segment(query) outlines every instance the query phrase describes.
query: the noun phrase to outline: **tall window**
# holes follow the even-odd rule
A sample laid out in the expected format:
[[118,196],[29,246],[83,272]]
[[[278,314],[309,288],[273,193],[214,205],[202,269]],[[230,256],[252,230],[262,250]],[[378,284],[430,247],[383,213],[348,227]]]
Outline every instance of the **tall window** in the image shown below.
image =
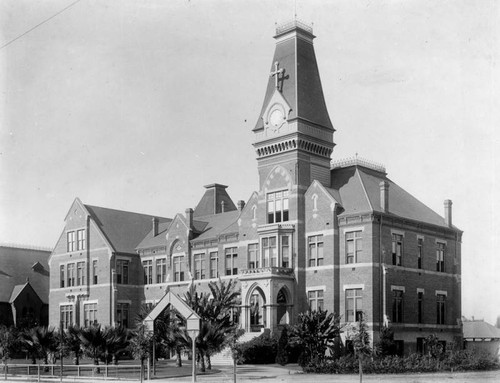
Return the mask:
[[77,284],[78,286],[82,285],[85,285],[85,262],[78,262],[77,265]]
[[238,274],[238,270],[236,266],[237,250],[236,246],[231,248],[226,248],[225,251],[225,271],[226,275],[236,275]]
[[75,232],[73,231],[71,231],[67,233],[67,251],[74,251],[76,243],[75,242]]
[[66,266],[62,265],[60,267],[60,287],[63,288],[65,287],[65,267]]
[[81,229],[83,230],[77,230],[77,250],[85,250],[86,246],[85,230]]
[[166,281],[167,272],[167,268],[166,259],[165,258],[161,258],[156,260],[156,283],[165,283]]
[[205,255],[203,254],[195,254],[194,257],[195,275],[195,279],[197,280],[201,279],[205,279]]
[[445,271],[444,266],[445,244],[443,243],[439,243],[438,241],[437,245],[436,254],[436,271],[440,272],[444,272]]
[[250,298],[250,319],[251,331],[260,331],[261,328],[265,326],[266,322],[266,313],[265,302],[262,296],[258,291],[254,291]]
[[263,263],[263,267],[277,266],[277,250],[276,237],[268,237],[262,238],[262,247]]
[[318,235],[314,236],[310,236],[308,239],[308,247],[309,267],[319,266],[323,265],[324,258],[323,251],[323,235]]
[[87,304],[84,304],[84,326],[87,327],[94,325],[97,325],[97,304],[95,303],[91,303]]
[[98,262],[97,260],[93,260],[92,264],[93,282],[94,285],[98,284],[98,269],[97,264],[98,266]]
[[395,289],[393,292],[392,316],[392,321],[395,323],[399,323],[403,322],[403,292],[404,291]]
[[417,319],[418,323],[423,323],[423,302],[424,296],[423,292],[418,292],[417,295]]
[[437,294],[436,299],[437,297],[437,324],[445,324],[445,309],[446,295],[442,294]]
[[127,260],[117,260],[116,263],[116,280],[118,284],[128,284],[129,282],[129,261]]
[[346,289],[346,321],[349,322],[359,321],[362,317],[362,289]]
[[117,306],[117,311],[116,322],[118,327],[121,327],[128,328],[129,322],[129,304],[127,303],[118,303]]
[[73,324],[73,306],[71,305],[61,305],[60,308],[60,322],[63,329],[67,329],[69,326]]
[[286,268],[290,267],[290,237],[286,235],[280,237],[281,239],[281,261],[282,265],[281,266]]
[[259,268],[259,257],[258,244],[249,244],[248,247],[248,260],[249,264],[248,265],[249,269],[252,269]]
[[423,248],[423,240],[422,238],[418,238],[417,251],[417,265],[418,269],[422,269]]
[[283,191],[275,192],[267,194],[267,205],[268,223],[273,223],[284,222],[289,220],[289,193],[287,189]]
[[308,294],[308,300],[309,306],[311,311],[316,311],[320,309],[323,309],[324,297],[324,291],[322,290],[317,290],[313,291],[309,291]]
[[362,244],[361,231],[350,232],[346,233],[346,264],[349,264],[358,262],[359,256],[362,251]]
[[67,264],[67,287],[70,287],[75,286],[75,264],[73,263],[69,263],[71,264]]
[[402,264],[403,248],[403,236],[398,234],[392,234],[392,261],[393,265],[401,266]]
[[153,282],[153,264],[152,260],[146,260],[142,262],[143,266],[144,276],[144,283],[145,285],[154,283]]
[[184,281],[184,256],[174,256],[173,259],[174,280],[174,282],[177,282]]
[[214,252],[210,252],[210,278],[215,278],[219,277],[218,268],[218,252],[216,251]]

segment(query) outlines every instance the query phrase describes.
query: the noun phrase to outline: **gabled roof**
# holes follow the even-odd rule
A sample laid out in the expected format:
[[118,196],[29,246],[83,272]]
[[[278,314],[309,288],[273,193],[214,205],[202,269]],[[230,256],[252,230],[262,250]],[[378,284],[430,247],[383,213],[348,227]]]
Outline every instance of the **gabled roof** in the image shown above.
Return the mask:
[[[22,285],[16,285],[12,291],[11,296],[9,300],[9,303],[13,303],[19,295],[24,289],[28,289],[32,290],[34,294],[38,295],[31,285],[30,286],[30,282],[29,281]],[[49,303],[47,302],[42,302],[45,303]]]
[[494,326],[486,322],[482,321],[474,321],[463,321],[463,335],[465,339],[474,339],[472,338],[481,339],[500,339],[500,330]]
[[[288,28],[278,27],[277,34],[277,42],[270,72],[275,71],[275,63],[278,62],[279,68],[284,70],[280,81],[279,90],[292,108],[287,119],[299,118],[330,130],[334,130],[326,106],[312,40],[314,36],[310,30],[299,22],[292,22]],[[266,93],[260,115],[255,127],[254,131],[264,128],[262,117],[276,89],[275,78],[270,76],[267,84]],[[290,38],[286,38],[288,33]]]
[[[12,296],[17,296],[16,292],[19,293],[19,286],[25,286],[28,278],[30,285],[44,303],[48,303],[49,291],[49,272],[48,259],[50,255],[51,251],[28,249],[16,247],[0,246],[0,302],[9,302]],[[33,268],[34,264],[38,262],[43,268],[39,266]]]
[[238,232],[237,219],[240,213],[237,209],[236,211],[234,211],[201,217],[198,217],[198,220],[204,222],[205,226],[202,232],[194,239],[195,241],[204,239],[215,238],[220,234]]
[[85,205],[85,207],[103,234],[113,247],[116,252],[123,253],[135,253],[136,248],[151,231],[153,226],[153,218],[158,218],[161,223],[171,222],[171,219],[162,217],[156,217],[149,215],[99,207],[95,206]]
[[389,183],[389,214],[404,218],[447,228],[444,218],[428,207],[387,177],[387,174],[362,166],[357,165],[341,168],[333,169],[331,173],[332,181],[332,188],[339,191],[344,210],[343,214],[349,214],[357,212],[383,212],[380,202],[380,182],[385,181]]
[[141,249],[148,248],[165,245],[165,235],[173,220],[162,220],[164,221],[159,221],[158,226],[158,231],[156,236],[154,235],[154,231],[152,228],[146,236],[139,244],[135,249]]

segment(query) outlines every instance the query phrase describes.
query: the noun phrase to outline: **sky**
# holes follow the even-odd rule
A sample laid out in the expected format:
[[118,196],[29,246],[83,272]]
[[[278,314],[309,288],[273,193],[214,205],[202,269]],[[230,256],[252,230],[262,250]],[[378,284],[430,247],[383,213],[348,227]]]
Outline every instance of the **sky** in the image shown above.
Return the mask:
[[443,216],[443,200],[453,199],[453,223],[464,231],[462,249],[463,314],[495,323],[500,311],[500,156],[499,109],[500,5],[494,0],[321,1],[317,0],[164,1],[58,0],[2,0],[0,4],[0,107],[0,242],[53,247],[63,230],[65,216],[76,196],[86,204],[168,217],[197,205],[206,184],[223,183],[234,201],[247,199],[258,186],[257,167],[252,130],[259,117],[274,53],[275,23],[283,23],[295,17],[314,26],[316,54],[326,102],[335,131],[333,160],[359,156],[385,165],[389,178]]

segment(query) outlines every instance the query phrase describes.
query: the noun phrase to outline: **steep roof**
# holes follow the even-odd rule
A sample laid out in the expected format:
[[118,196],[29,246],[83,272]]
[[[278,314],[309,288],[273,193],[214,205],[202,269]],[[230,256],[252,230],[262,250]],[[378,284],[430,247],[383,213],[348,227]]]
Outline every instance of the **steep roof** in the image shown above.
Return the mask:
[[386,173],[366,167],[356,165],[333,169],[331,173],[332,181],[332,188],[339,191],[341,198],[343,208],[345,209],[343,214],[350,214],[356,212],[383,212],[380,202],[380,182],[385,181],[389,183],[389,214],[404,218],[439,226],[447,227],[444,218],[435,212],[387,177]]
[[476,321],[463,321],[463,335],[465,339],[471,339],[475,338],[484,339],[489,339],[493,338],[496,339],[500,339],[500,330],[494,326],[486,322],[482,321]]
[[226,190],[227,186],[215,183],[213,184],[203,186],[207,189],[194,210],[193,217],[199,217],[213,214],[217,214],[222,212],[222,205],[224,204],[224,212],[233,211],[237,209]]
[[153,218],[158,218],[160,223],[170,222],[172,219],[161,217],[156,217],[149,215],[99,207],[95,206],[85,205],[85,206],[92,218],[106,237],[113,247],[115,251],[122,253],[135,253],[135,249],[152,230],[153,224],[152,225]]
[[165,246],[165,234],[170,226],[172,220],[166,220],[162,221],[159,221],[158,226],[158,231],[155,237],[154,232],[153,228],[139,244],[136,248],[141,249],[153,247],[158,246]]
[[198,217],[198,220],[204,222],[206,224],[202,232],[194,239],[195,241],[205,239],[214,238],[221,234],[225,233],[236,232],[238,231],[237,220],[240,212],[237,209],[236,211],[232,211],[218,214],[201,217]]
[[[48,304],[49,288],[49,274],[48,259],[50,255],[51,251],[38,250],[4,246],[0,246],[0,302],[9,302],[12,296],[16,296],[26,284],[27,280],[43,302]],[[32,267],[38,263],[44,267],[41,269],[39,265]]]
[[[275,71],[275,63],[278,62],[280,68],[284,70],[280,78],[279,90],[292,109],[288,117],[289,120],[299,118],[324,127],[330,130],[334,130],[326,107],[319,72],[312,41],[313,37],[311,28],[297,21],[294,21],[288,24],[278,27],[276,37],[277,41],[270,72]],[[263,106],[254,130],[258,130],[264,127],[262,116],[276,88],[274,77],[270,77],[267,86]]]

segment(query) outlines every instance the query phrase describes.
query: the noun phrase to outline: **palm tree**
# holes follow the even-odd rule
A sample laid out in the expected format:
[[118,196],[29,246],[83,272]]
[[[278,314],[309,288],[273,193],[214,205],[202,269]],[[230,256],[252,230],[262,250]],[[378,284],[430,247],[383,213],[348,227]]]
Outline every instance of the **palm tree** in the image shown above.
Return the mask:
[[14,327],[9,328],[3,325],[0,325],[0,356],[4,365],[10,356],[14,349],[16,342],[16,336]]
[[153,334],[147,331],[144,325],[139,325],[133,333],[129,343],[129,348],[133,355],[140,360],[141,371],[140,375],[140,379],[141,383],[143,382],[144,368],[144,362],[150,355],[151,350],[153,342]]
[[81,330],[79,326],[75,325],[71,325],[66,329],[65,344],[66,348],[74,355],[74,364],[79,366],[79,360],[81,355],[82,349],[82,342],[80,338],[80,334]]
[[182,367],[182,363],[181,354],[183,350],[189,349],[191,342],[186,330],[182,325],[183,320],[175,309],[167,308],[158,317],[155,322],[155,338],[157,342],[169,349],[175,351],[176,355],[176,363],[177,367]]
[[114,364],[118,364],[118,354],[123,351],[128,347],[129,339],[129,334],[126,328],[119,326],[121,327],[106,327],[103,332],[105,342],[104,347],[104,359],[107,365],[112,359]]
[[[58,342],[54,333],[54,329],[46,327],[41,326],[37,326],[29,330],[28,334],[25,338],[25,342],[35,349],[39,355],[43,358],[45,366],[48,364],[49,358],[54,359],[58,349]],[[45,367],[45,371],[48,371],[48,367]]]
[[[104,354],[105,341],[104,334],[102,330],[100,325],[93,325],[93,326],[82,328],[79,335],[84,353],[90,358],[94,361],[94,365],[99,366],[99,358]],[[98,366],[94,369],[99,374],[100,370]]]

